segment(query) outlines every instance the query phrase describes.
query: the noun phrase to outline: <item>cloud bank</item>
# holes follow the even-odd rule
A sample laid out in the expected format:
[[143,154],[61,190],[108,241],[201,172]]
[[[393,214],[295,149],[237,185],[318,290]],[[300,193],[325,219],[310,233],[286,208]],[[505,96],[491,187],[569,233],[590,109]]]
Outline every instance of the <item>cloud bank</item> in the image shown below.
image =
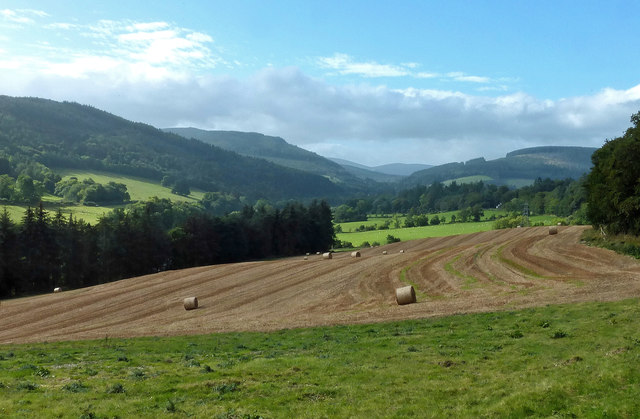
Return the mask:
[[[435,89],[391,88],[374,82],[385,77],[444,78],[492,87],[499,81],[458,72],[442,74],[421,72],[419,64],[380,64],[373,61],[357,61],[345,54],[337,53],[330,57],[317,59],[317,69],[328,72],[322,77],[314,77],[297,67],[264,68],[247,77],[233,76],[233,65],[214,47],[215,41],[208,35],[164,22],[101,21],[91,25],[49,22],[46,28],[52,35],[82,37],[86,42],[84,49],[42,42],[32,45],[32,55],[0,48],[0,93],[15,96],[35,96],[89,104],[129,119],[148,123],[158,127],[191,126],[207,129],[253,131],[282,137],[292,143],[324,155],[344,158],[371,165],[398,162],[437,164],[480,157],[497,158],[517,148],[545,145],[575,145],[599,147],[607,139],[621,135],[629,125],[629,117],[640,109],[640,85],[624,90],[604,88],[595,94],[554,100],[540,99],[522,92],[493,96]],[[7,25],[22,25],[26,28],[49,15],[35,11],[12,12],[0,11]],[[363,83],[341,84],[336,82],[335,73],[362,76]]]

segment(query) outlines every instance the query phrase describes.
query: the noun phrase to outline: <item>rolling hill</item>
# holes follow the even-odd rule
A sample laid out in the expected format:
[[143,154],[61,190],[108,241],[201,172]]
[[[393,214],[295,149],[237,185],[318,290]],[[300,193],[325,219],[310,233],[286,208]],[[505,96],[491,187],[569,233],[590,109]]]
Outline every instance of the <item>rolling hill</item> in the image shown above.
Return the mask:
[[371,167],[340,158],[329,158],[334,162],[339,164],[352,174],[363,179],[371,179],[380,182],[398,182],[404,177],[408,176],[417,171],[426,169],[432,167],[431,165],[419,164],[413,164],[395,163]]
[[246,196],[250,199],[266,198],[272,200],[323,198],[334,198],[345,194],[345,189],[322,176],[282,166],[260,159],[247,157],[200,141],[165,132],[146,124],[136,123],[86,105],[35,98],[20,98],[0,96],[0,160],[11,163],[3,170],[11,175],[19,167],[36,162],[53,169],[88,169],[135,176],[156,180],[168,179],[185,182],[190,186],[205,191],[222,191]]
[[488,161],[483,158],[478,158],[465,162],[445,164],[416,172],[401,181],[401,186],[408,187],[420,184],[431,184],[435,182],[446,182],[463,178],[472,179],[477,179],[481,178],[490,183],[519,187],[533,183],[536,178],[564,179],[569,178],[577,179],[589,171],[591,167],[591,156],[597,148],[581,147],[573,147],[547,146],[522,149],[508,153],[505,157]]
[[231,131],[203,130],[195,128],[165,128],[164,132],[170,132],[188,138],[192,138],[239,154],[244,156],[264,159],[273,163],[283,166],[322,176],[337,184],[345,185],[356,189],[364,187],[363,182],[357,177],[345,170],[342,166],[314,153],[288,143],[280,137],[269,136],[258,133]]

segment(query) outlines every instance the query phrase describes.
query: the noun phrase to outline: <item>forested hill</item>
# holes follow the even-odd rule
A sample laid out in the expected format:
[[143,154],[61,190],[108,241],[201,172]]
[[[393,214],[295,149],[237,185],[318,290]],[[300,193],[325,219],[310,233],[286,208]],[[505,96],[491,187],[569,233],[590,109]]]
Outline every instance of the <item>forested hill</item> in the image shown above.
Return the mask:
[[416,172],[401,182],[406,186],[411,186],[420,184],[429,185],[435,182],[443,182],[467,178],[467,181],[476,179],[500,185],[516,186],[518,187],[531,184],[538,178],[564,179],[569,178],[577,179],[589,172],[592,165],[591,156],[597,148],[581,147],[574,147],[549,146],[522,149],[508,153],[506,157],[488,161],[483,158],[479,158],[462,163],[451,163]]
[[86,105],[35,98],[20,98],[0,96],[0,174],[14,175],[19,167],[37,162],[51,168],[71,168],[94,169],[143,177],[157,180],[168,179],[207,191],[223,191],[244,195],[251,199],[265,198],[275,200],[315,198],[331,198],[344,194],[341,187],[320,176],[280,166],[261,159],[251,158],[198,141],[162,131],[149,125],[133,122]]
[[231,131],[203,130],[195,128],[167,128],[163,131],[175,133],[186,138],[193,138],[245,156],[265,159],[274,163],[284,166],[327,177],[335,183],[340,183],[357,189],[363,187],[363,182],[340,165],[328,159],[317,154],[288,143],[281,137],[268,136],[260,133]]

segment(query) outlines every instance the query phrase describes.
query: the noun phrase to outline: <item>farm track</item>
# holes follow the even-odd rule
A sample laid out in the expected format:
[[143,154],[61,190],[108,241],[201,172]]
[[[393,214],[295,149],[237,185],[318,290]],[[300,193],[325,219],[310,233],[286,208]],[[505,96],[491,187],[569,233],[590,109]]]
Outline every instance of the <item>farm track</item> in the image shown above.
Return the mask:
[[[299,257],[270,261],[220,265],[165,272],[72,291],[4,301],[0,305],[0,343],[13,343],[143,336],[182,335],[234,331],[262,331],[313,326],[387,321],[485,311],[512,309],[555,303],[613,300],[640,296],[640,262],[607,250],[588,247],[578,243],[584,227],[560,227],[558,235],[549,235],[546,227],[535,227],[493,231],[457,236],[410,241],[361,251],[362,258],[351,258],[348,253],[334,254],[332,261],[313,254],[306,261]],[[417,305],[396,306],[395,289],[403,285],[401,271],[406,282],[416,285],[419,297]],[[198,296],[200,306],[197,310],[185,311],[181,301],[188,296]]]

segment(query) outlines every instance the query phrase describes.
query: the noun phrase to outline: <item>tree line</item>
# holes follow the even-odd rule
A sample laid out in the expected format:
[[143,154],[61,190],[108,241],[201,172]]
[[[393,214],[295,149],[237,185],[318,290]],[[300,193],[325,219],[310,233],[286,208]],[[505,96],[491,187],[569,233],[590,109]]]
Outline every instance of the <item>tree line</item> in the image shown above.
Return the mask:
[[622,136],[608,141],[592,155],[593,167],[586,180],[586,185],[588,193],[588,207],[587,214],[593,226],[606,233],[640,235],[640,111],[631,116],[632,127],[628,128]]
[[416,224],[420,226],[420,215],[451,211],[461,211],[459,221],[475,220],[481,209],[501,208],[511,212],[521,212],[526,204],[532,214],[552,214],[560,216],[568,216],[579,211],[585,211],[586,193],[584,186],[585,179],[575,180],[571,179],[557,180],[537,178],[532,185],[515,189],[482,182],[458,184],[454,181],[446,185],[437,181],[430,185],[420,185],[401,191],[394,195],[380,195],[376,197],[350,200],[335,209],[335,222],[365,221],[368,214],[404,213],[416,218]]
[[155,198],[146,202],[133,205],[125,209],[117,209],[104,216],[93,226],[59,211],[53,215],[40,206],[26,210],[21,223],[17,224],[11,220],[6,209],[0,214],[0,298],[5,298],[52,291],[54,287],[78,288],[170,269],[178,269],[196,266],[302,254],[306,252],[328,250],[333,243],[334,237],[330,206],[324,201],[313,201],[307,206],[297,203],[290,203],[279,209],[263,203],[254,207],[246,206],[241,210],[222,217],[211,215],[198,206]]

